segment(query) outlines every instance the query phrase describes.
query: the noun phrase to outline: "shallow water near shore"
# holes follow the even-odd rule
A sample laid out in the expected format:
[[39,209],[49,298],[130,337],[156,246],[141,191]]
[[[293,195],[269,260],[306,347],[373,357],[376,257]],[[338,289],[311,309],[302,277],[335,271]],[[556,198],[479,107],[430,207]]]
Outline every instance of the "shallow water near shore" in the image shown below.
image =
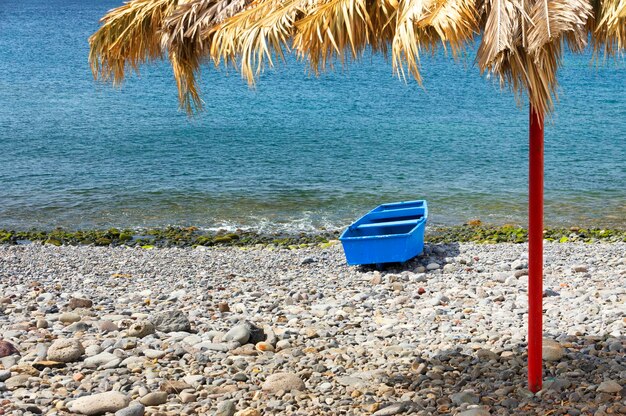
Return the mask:
[[[315,79],[295,60],[263,75],[255,91],[248,88],[235,71],[205,71],[202,82],[207,111],[192,119],[177,110],[175,86],[167,64],[148,67],[118,90],[94,83],[87,64],[87,37],[98,28],[98,18],[121,1],[25,1],[0,7],[0,152],[0,228],[65,228],[153,227],[194,225],[203,228],[254,229],[259,231],[332,229],[343,226],[379,203],[411,199],[428,199],[433,224],[458,224],[475,217],[494,224],[526,223],[527,150],[527,109],[516,107],[514,96],[479,76],[470,59],[457,63],[442,55],[423,58],[424,88],[393,78],[390,64],[378,56]],[[546,126],[546,224],[622,227],[626,225],[626,65],[610,62],[600,69],[589,65],[590,56],[565,56],[558,109]]]

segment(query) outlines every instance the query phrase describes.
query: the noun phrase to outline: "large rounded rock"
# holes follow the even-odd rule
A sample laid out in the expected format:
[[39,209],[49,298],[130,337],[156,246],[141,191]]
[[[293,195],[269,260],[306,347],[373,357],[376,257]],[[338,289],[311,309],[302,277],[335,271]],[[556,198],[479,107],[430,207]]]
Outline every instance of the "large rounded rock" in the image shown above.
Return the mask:
[[157,330],[164,332],[180,332],[178,331],[189,332],[191,329],[190,322],[183,312],[176,310],[171,310],[154,314],[150,319],[150,320],[154,325]]
[[62,362],[66,363],[71,362],[78,361],[84,352],[84,348],[80,341],[76,339],[58,339],[48,348],[47,355],[47,360]]
[[130,402],[130,398],[122,393],[113,391],[81,397],[68,403],[67,406],[71,412],[86,415],[100,415],[109,412],[115,412],[128,406]]
[[128,328],[128,335],[131,337],[143,338],[144,337],[153,334],[155,331],[155,327],[153,323],[147,320],[142,320],[134,323]]
[[276,373],[269,376],[263,384],[262,389],[269,392],[287,391],[296,390],[301,391],[306,389],[305,383],[302,380],[297,374],[291,373]]

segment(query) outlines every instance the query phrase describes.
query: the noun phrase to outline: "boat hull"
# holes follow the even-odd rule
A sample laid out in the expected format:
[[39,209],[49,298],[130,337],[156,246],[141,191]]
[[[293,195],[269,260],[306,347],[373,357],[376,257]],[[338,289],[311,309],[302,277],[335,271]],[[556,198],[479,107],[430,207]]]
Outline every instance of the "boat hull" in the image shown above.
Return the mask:
[[424,233],[428,215],[427,204],[425,200],[416,200],[380,205],[353,223],[344,231],[340,237],[348,264],[353,265],[379,264],[405,262],[422,253],[424,244]]

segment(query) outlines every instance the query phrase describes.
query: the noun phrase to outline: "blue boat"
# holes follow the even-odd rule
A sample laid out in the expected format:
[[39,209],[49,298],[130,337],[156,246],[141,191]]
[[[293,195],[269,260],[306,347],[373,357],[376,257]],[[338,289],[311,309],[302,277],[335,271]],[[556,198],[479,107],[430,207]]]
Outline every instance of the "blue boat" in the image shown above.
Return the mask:
[[405,262],[423,252],[424,238],[424,233],[428,215],[427,204],[425,200],[403,202],[384,204],[377,207],[349,226],[342,234],[340,238],[349,265],[382,264],[386,263]]

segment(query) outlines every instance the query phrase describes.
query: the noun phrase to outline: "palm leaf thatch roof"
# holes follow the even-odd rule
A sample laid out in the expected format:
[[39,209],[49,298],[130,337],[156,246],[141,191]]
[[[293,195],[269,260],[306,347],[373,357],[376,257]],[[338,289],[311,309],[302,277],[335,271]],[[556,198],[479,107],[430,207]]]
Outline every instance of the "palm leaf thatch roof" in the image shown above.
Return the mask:
[[391,54],[393,68],[400,77],[412,77],[421,83],[420,54],[442,47],[456,55],[477,38],[480,42],[475,59],[481,73],[492,74],[519,94],[526,93],[535,109],[541,113],[552,111],[557,85],[556,73],[566,44],[572,51],[582,51],[590,41],[596,56],[609,56],[621,53],[626,47],[626,0],[131,0],[122,6],[108,12],[102,19],[100,29],[90,37],[90,62],[95,78],[121,83],[126,73],[139,70],[141,64],[167,58],[171,63],[178,88],[181,107],[190,113],[202,108],[197,79],[203,63],[212,62],[216,65],[234,65],[251,84],[265,68],[284,58],[285,51],[293,51],[317,73],[331,67],[333,62],[357,59],[367,50]]

